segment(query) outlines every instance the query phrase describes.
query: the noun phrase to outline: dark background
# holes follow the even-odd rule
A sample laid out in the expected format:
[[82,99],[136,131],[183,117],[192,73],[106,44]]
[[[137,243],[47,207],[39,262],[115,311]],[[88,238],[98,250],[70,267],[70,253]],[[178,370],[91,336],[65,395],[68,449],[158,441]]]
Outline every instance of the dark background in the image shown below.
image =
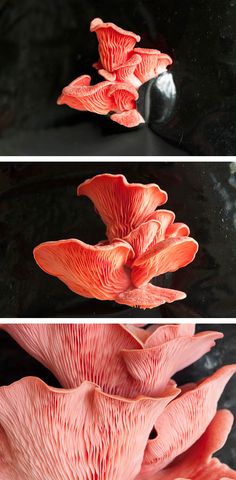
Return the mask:
[[[232,324],[214,324],[210,325],[197,325],[197,331],[216,330],[224,333],[224,338],[218,341],[213,349],[194,364],[174,376],[179,385],[189,382],[195,382],[214,373],[217,369],[226,364],[236,363],[236,351],[235,347],[236,325]],[[0,385],[6,385],[18,380],[25,376],[38,376],[47,383],[52,386],[58,387],[60,386],[50,371],[45,368],[38,362],[29,355],[8,335],[4,332],[0,331]],[[236,442],[236,430],[235,423],[233,428],[226,444],[217,456],[222,462],[226,462],[232,468],[236,468],[235,446]],[[236,374],[227,385],[219,403],[219,408],[228,408],[236,417]]]
[[[22,155],[26,154],[57,155],[177,155],[185,152],[195,155],[232,155],[236,153],[236,0],[135,0],[104,0],[100,2],[96,0],[23,0],[0,0],[0,52],[1,60],[0,83],[0,155]],[[66,106],[56,106],[56,100],[63,87],[78,76],[85,73],[93,75],[93,83],[102,80],[91,66],[98,56],[96,35],[89,32],[90,21],[97,16],[106,21],[112,21],[122,27],[140,34],[142,39],[138,46],[158,49],[171,55],[174,61],[170,74],[176,88],[177,96],[173,103],[168,96],[168,76],[166,76],[162,93],[155,82],[151,82],[146,99],[150,97],[150,109],[145,126],[130,131],[101,116],[73,110]]]
[[[5,317],[145,317],[236,317],[235,285],[236,267],[235,230],[236,206],[235,199],[236,177],[236,163],[230,162],[74,162],[33,162],[0,163],[0,316]],[[102,301],[84,298],[72,292],[59,280],[43,272],[34,261],[32,253],[34,247],[42,242],[70,238],[78,238],[87,243],[94,244],[105,238],[105,227],[87,197],[76,197],[76,187],[86,179],[105,172],[125,174],[129,182],[156,183],[169,194],[169,201],[162,207],[172,210],[176,213],[176,221],[186,222],[191,230],[191,234],[199,243],[200,249],[195,260],[189,265],[172,274],[163,275],[156,278],[156,285],[182,290],[187,293],[187,299],[147,310],[135,309],[109,301]]]

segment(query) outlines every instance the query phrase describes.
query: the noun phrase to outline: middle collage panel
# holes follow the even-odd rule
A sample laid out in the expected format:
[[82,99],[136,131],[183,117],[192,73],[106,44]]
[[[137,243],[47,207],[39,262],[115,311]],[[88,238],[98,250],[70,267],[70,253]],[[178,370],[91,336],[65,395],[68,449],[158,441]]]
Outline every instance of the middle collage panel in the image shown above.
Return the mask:
[[[120,161],[88,162],[33,162],[2,164],[9,186],[5,190],[10,226],[7,235],[8,247],[2,275],[5,285],[12,285],[1,299],[1,310],[9,317],[61,317],[78,318],[105,317],[109,318],[216,317],[232,317],[234,313],[232,285],[233,268],[228,270],[227,256],[234,259],[232,222],[228,207],[222,199],[221,190],[215,187],[219,180],[231,198],[232,194],[228,179],[232,175],[230,162],[167,162],[163,161],[131,162]],[[222,244],[227,255],[221,256]],[[12,291],[15,301],[11,301]],[[25,258],[22,263],[22,250]]]

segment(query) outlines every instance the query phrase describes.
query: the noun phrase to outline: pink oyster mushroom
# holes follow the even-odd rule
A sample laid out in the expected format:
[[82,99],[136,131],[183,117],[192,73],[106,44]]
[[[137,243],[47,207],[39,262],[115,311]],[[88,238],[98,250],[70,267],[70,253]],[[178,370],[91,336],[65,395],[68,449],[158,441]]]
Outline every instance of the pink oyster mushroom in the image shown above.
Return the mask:
[[90,27],[90,31],[96,33],[99,44],[98,49],[99,51],[100,61],[103,66],[107,71],[111,72],[118,67],[127,61],[129,55],[133,50],[135,44],[141,40],[140,36],[130,31],[126,31],[112,23],[108,22],[104,23],[101,18],[96,18],[91,21]]
[[177,457],[168,467],[153,474],[139,474],[135,480],[236,480],[236,472],[226,465],[221,463],[217,458],[211,456],[224,446],[233,423],[233,416],[229,410],[218,410],[203,434],[188,450]]
[[98,384],[107,394],[120,395],[130,399],[139,395],[158,396],[165,393],[175,383],[170,379],[175,373],[193,363],[210,350],[215,344],[216,340],[222,338],[222,334],[218,332],[206,332],[194,334],[196,328],[192,325],[168,325],[159,327],[153,332],[145,332],[146,338],[142,338],[143,329],[136,327],[135,329],[121,325],[105,325],[73,324],[69,325],[27,324],[0,325],[6,331],[31,355],[52,371],[63,387],[68,388],[74,388],[80,385],[83,381],[88,380]]
[[104,69],[99,62],[94,64],[95,68],[98,69],[98,73],[110,82],[126,82],[131,84],[138,89],[142,84],[166,71],[168,65],[172,65],[172,59],[166,54],[162,54],[159,50],[142,48],[135,48],[127,61],[123,65],[116,67],[112,73]]
[[76,239],[45,242],[34,248],[34,256],[37,263],[45,272],[57,277],[62,281],[75,293],[90,298],[94,297],[101,300],[114,300],[118,303],[141,308],[152,308],[160,305],[182,299],[186,297],[184,292],[155,286],[149,282],[154,277],[169,272],[173,272],[187,265],[193,261],[198,249],[198,244],[193,238],[189,237],[189,227],[182,223],[174,223],[175,214],[167,210],[156,210],[156,208],[167,201],[167,194],[155,184],[144,185],[137,183],[129,184],[123,175],[102,174],[86,181],[78,187],[78,195],[86,195],[92,200],[96,209],[106,226],[108,240],[92,246]]
[[99,45],[98,48],[100,57],[99,61],[93,65],[106,80],[95,85],[90,85],[91,79],[90,75],[83,75],[77,78],[64,88],[57,101],[59,105],[66,104],[72,108],[79,110],[92,112],[104,115],[110,115],[110,119],[126,127],[135,127],[144,122],[143,117],[138,113],[136,102],[139,96],[137,89],[145,82],[163,73],[172,62],[170,57],[156,49],[134,48],[135,44],[140,41],[140,36],[132,32],[124,30],[112,23],[108,22],[104,23],[100,18],[96,18],[91,22],[90,31],[96,33]]
[[[230,365],[220,369],[207,379],[195,385],[184,385],[180,396],[175,398],[179,392],[173,385],[158,398],[138,397],[132,400],[120,396],[108,395],[92,382],[83,381],[79,387],[71,390],[62,390],[49,387],[36,378],[28,377],[7,387],[0,388],[0,472],[2,480],[42,480],[42,475],[49,480],[74,480],[78,478],[85,480],[99,479],[132,480],[206,480],[217,480],[235,479],[236,472],[211,457],[224,443],[232,424],[232,415],[227,411],[216,412],[218,400],[227,382],[236,370],[236,365]],[[127,327],[123,330],[132,332],[133,337],[150,346],[191,334],[195,329],[190,325],[170,325],[156,328],[143,334],[140,328],[132,326]],[[50,338],[51,351],[57,349],[58,338]],[[154,424],[158,436],[152,440],[147,440]],[[37,336],[32,331],[32,346],[37,350]],[[17,341],[23,331],[19,328]],[[91,363],[91,354],[86,360]],[[41,330],[41,342],[44,340]],[[29,327],[24,325],[15,327]]]
[[122,124],[122,117],[124,123],[127,113],[130,118],[130,126],[136,126],[136,124],[143,123],[144,121],[136,109],[136,101],[139,95],[137,91],[133,85],[126,83],[120,83],[104,81],[96,85],[90,85],[91,79],[90,75],[84,75],[79,77],[64,88],[57,101],[58,105],[66,104],[74,109],[93,112],[99,114],[106,115],[110,112],[114,112],[110,118],[115,121]]
[[164,54],[157,50],[153,49],[139,48],[134,48],[134,54],[141,56],[141,62],[137,63],[134,73],[139,80],[142,84],[166,71],[168,65],[172,65],[172,60],[170,56],[166,54]]
[[165,407],[176,395],[179,391],[174,388],[170,389],[166,397],[162,396],[156,399],[141,396],[133,400],[105,394],[96,384],[85,381],[77,389],[67,390],[50,387],[40,380],[33,377],[27,377],[8,386],[0,388],[0,474],[1,480],[85,480],[100,479],[109,480],[134,479],[140,470],[143,456],[143,452],[155,419],[161,414]]
[[[179,472],[175,467],[179,455],[184,453],[187,459],[189,454],[188,450],[204,433],[216,414],[218,401],[224,389],[226,384],[236,371],[236,365],[229,365],[221,368],[211,376],[195,385],[185,386],[181,395],[169,405],[159,417],[155,423],[155,429],[157,433],[157,437],[148,441],[145,452],[141,471],[137,480],[142,480],[159,478],[158,473],[163,470],[163,478],[173,479],[190,474],[183,473],[183,461],[180,462],[181,468]],[[195,451],[196,459],[198,450],[196,447]],[[196,468],[196,464],[191,466]]]
[[158,50],[154,49],[138,48],[134,48],[135,43],[140,41],[140,37],[132,32],[124,30],[114,24],[109,22],[105,23],[99,18],[95,18],[91,23],[90,28],[90,32],[96,32],[99,44],[99,48],[100,60],[93,66],[98,69],[99,73],[108,80],[113,81],[126,81],[132,83],[137,89],[140,85],[166,71],[167,66],[172,64],[172,60],[170,56],[162,53]]
[[128,60],[121,65],[117,67],[115,67],[113,73],[110,72],[104,69],[101,64],[98,63],[93,65],[98,69],[98,73],[102,76],[108,81],[125,82],[132,84],[137,90],[142,84],[141,80],[137,77],[134,73],[137,67],[137,65],[141,63],[142,59],[140,55],[134,53]]

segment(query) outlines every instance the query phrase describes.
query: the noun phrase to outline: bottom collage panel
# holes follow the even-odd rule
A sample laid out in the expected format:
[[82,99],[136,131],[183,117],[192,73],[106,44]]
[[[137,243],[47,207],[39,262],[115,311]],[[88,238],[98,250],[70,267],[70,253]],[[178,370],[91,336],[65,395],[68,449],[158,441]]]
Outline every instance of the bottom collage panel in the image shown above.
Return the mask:
[[0,339],[0,373],[1,377],[0,400],[0,480],[152,480],[218,480],[236,479],[236,429],[233,425],[233,417],[236,413],[236,351],[235,344],[236,324],[203,325],[181,324],[146,325],[94,324],[33,324],[1,324]]

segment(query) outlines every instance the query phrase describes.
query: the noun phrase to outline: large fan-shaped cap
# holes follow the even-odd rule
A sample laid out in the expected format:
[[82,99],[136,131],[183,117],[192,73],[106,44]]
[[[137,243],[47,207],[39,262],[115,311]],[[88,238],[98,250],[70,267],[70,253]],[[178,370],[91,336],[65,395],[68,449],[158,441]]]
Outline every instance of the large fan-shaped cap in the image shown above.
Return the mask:
[[96,209],[107,227],[107,236],[110,241],[117,237],[122,238],[129,234],[133,230],[146,220],[147,217],[160,205],[167,201],[167,195],[165,191],[161,190],[159,186],[155,184],[151,184],[129,183],[123,175],[102,174],[94,177],[84,182],[79,186],[77,191],[78,195],[87,195],[92,201]]
[[140,36],[130,31],[125,30],[110,22],[104,22],[99,18],[95,18],[90,25],[90,31],[96,33],[98,40],[99,44],[98,48],[101,62],[105,70],[111,72],[118,67],[126,62],[128,58],[128,55],[132,50],[136,42],[140,42]]
[[43,243],[37,246],[34,250],[34,258],[37,263],[45,272],[57,277],[62,281],[74,292],[89,298],[94,297],[103,300],[110,300],[115,298],[117,294],[127,289],[130,285],[130,277],[125,267],[129,255],[132,248],[127,242],[117,242],[107,245],[97,245],[93,246],[76,239],[70,239],[68,240],[52,241]]
[[116,397],[105,394],[94,384],[85,382],[76,389],[70,390],[64,390],[49,387],[39,379],[32,377],[27,377],[9,386],[0,388],[0,426],[2,430],[0,451],[4,453],[4,458],[0,457],[0,480],[73,480],[77,479],[90,480],[94,479],[121,480],[125,478],[134,479],[140,470],[144,449],[155,418],[159,416],[170,400],[174,398],[176,392],[157,399],[141,397],[131,401],[121,397]]

